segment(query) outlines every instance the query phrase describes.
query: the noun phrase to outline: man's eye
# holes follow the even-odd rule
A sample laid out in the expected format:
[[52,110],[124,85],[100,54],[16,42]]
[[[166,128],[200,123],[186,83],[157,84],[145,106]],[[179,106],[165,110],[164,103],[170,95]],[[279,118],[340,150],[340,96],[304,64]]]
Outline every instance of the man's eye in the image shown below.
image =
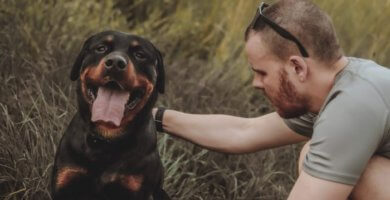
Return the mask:
[[146,55],[142,52],[138,51],[134,53],[134,57],[139,60],[143,60],[146,59]]
[[107,47],[106,45],[100,45],[96,47],[95,50],[97,53],[102,53],[106,52],[108,48]]
[[251,66],[251,70],[255,73],[261,76],[266,76],[267,74],[265,71],[261,70],[255,69],[252,67]]
[[267,75],[266,72],[262,71],[257,71],[258,74],[262,76],[266,76]]

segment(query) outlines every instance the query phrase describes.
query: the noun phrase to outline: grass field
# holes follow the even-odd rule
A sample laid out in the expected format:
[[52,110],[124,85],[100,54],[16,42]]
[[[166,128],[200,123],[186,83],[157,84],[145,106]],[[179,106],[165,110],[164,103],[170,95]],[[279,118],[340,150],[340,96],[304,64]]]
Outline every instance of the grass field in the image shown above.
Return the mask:
[[[264,97],[250,87],[250,74],[243,51],[243,33],[259,2],[254,0],[238,0],[234,1],[206,0],[191,1],[175,0],[110,0],[106,1],[82,0],[61,1],[57,0],[0,0],[0,118],[0,199],[11,200],[49,200],[48,183],[56,147],[63,132],[76,110],[74,84],[68,79],[71,65],[85,38],[92,33],[103,30],[112,29],[135,33],[148,38],[155,43],[164,54],[167,76],[166,94],[160,97],[158,104],[182,111],[196,113],[221,113],[247,117],[258,116],[272,111]],[[165,187],[173,199],[206,199],[210,200],[229,199],[245,200],[258,199],[264,200],[285,199],[297,176],[296,163],[300,144],[246,155],[229,155],[208,151],[165,134],[159,134],[159,149],[165,168]],[[386,21],[390,16],[390,0],[367,1],[363,0],[330,0],[326,1],[314,0],[332,16],[346,55],[375,59],[380,64],[390,66],[390,27]]]

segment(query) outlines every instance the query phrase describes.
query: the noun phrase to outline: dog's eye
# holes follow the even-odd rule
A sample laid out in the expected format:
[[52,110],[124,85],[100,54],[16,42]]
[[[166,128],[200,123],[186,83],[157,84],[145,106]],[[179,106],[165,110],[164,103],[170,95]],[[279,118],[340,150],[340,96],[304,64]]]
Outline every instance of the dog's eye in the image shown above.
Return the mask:
[[134,53],[134,57],[139,60],[145,60],[146,59],[146,55],[142,52],[140,51],[138,51]]
[[100,45],[96,47],[95,50],[97,53],[102,53],[106,52],[108,48],[107,47],[106,45]]

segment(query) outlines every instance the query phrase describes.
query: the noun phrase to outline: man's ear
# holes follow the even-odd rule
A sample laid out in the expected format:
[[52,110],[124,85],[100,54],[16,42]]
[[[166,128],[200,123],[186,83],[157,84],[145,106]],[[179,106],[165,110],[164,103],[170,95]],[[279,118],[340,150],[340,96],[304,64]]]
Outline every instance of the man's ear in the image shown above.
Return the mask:
[[307,64],[303,58],[299,56],[290,56],[289,60],[289,64],[292,68],[293,73],[297,76],[299,81],[301,81],[301,82],[306,80],[309,73],[309,68]]
[[156,83],[158,92],[162,94],[164,93],[165,89],[165,73],[163,60],[161,52],[155,47],[154,48],[157,56],[156,57],[157,77]]
[[74,81],[78,79],[80,75],[80,71],[83,63],[83,61],[85,57],[87,52],[87,48],[90,42],[93,37],[94,36],[91,36],[85,41],[81,50],[76,59],[71,70],[70,77],[71,80]]

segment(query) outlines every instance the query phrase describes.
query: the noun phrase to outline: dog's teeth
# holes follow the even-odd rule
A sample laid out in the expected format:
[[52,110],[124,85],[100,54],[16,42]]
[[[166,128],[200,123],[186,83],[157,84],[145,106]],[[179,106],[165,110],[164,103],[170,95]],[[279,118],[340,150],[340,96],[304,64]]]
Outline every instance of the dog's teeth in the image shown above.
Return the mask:
[[126,107],[127,109],[131,110],[135,108],[138,103],[140,99],[141,98],[136,98],[136,99],[129,103]]
[[135,101],[131,102],[131,103],[127,105],[127,108],[130,110],[134,109],[136,105],[136,101]]

